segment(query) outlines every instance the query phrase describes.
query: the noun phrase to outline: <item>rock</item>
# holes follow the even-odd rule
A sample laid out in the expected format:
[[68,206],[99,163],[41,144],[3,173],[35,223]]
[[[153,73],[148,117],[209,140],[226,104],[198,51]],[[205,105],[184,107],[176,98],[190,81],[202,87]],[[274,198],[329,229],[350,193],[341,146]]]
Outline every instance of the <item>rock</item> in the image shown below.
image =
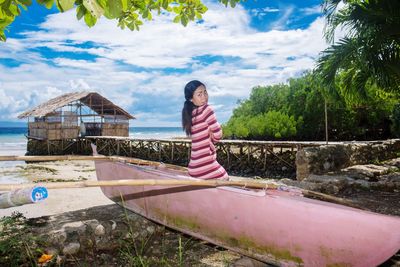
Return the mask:
[[98,220],[94,219],[90,220],[87,220],[83,222],[85,225],[89,226],[90,229],[94,232],[98,225],[100,224]]
[[63,245],[67,238],[67,234],[63,229],[55,232],[51,233],[50,234],[48,238],[48,239],[51,244],[58,245]]
[[[373,162],[379,162],[396,157],[400,148],[400,139],[394,139],[390,140],[380,141],[360,142],[354,143],[350,142],[340,143],[332,145],[327,145],[316,147],[299,148],[296,154],[296,179],[301,180],[307,177],[311,174],[324,174],[328,172],[335,172],[353,165],[362,164],[367,164]],[[388,161],[387,164],[390,164],[395,167],[399,168],[400,164],[400,159],[398,160]]]
[[384,166],[385,165],[391,166],[396,168],[400,168],[400,158],[395,158],[384,162]]
[[304,180],[304,181],[308,182],[321,183],[334,183],[347,184],[352,181],[353,181],[353,179],[345,175],[340,175],[336,174],[330,175],[319,175],[311,174],[309,177]]
[[52,247],[49,247],[44,249],[45,254],[53,255],[57,255],[58,254],[58,250],[56,248]]
[[67,244],[63,249],[62,251],[64,255],[73,255],[79,252],[80,246],[80,244],[76,242],[72,242],[72,243]]
[[105,229],[103,225],[99,224],[95,229],[94,234],[97,236],[104,236],[105,234]]
[[153,226],[148,226],[146,229],[146,230],[149,234],[153,234],[155,231],[155,227]]
[[72,232],[76,232],[79,234],[83,234],[86,230],[86,225],[81,221],[77,221],[73,222],[70,222],[63,225],[62,228],[67,234]]
[[328,162],[324,162],[323,167],[325,171],[329,171],[331,167],[331,164]]
[[400,183],[400,172],[394,172],[396,173],[392,173],[381,176],[380,179],[382,181],[389,181],[397,183]]
[[57,255],[56,260],[56,264],[57,266],[61,266],[64,261],[64,257],[63,257],[59,255]]
[[355,179],[373,180],[377,180],[377,177],[388,173],[389,171],[389,167],[375,165],[373,164],[369,164],[365,165],[356,165],[343,169],[342,172],[343,173]]
[[370,189],[371,185],[371,183],[367,181],[363,180],[355,180],[352,184],[353,186],[358,187],[365,189]]
[[117,225],[117,224],[114,220],[110,220],[111,224],[112,222],[111,226],[111,230],[114,231],[116,229]]

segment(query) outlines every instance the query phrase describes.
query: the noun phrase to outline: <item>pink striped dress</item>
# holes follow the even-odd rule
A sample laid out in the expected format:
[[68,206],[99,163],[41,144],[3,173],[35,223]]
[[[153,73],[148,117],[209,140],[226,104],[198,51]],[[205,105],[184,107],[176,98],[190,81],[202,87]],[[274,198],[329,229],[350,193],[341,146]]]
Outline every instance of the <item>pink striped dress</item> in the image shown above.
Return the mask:
[[222,137],[222,130],[217,120],[213,110],[210,106],[206,104],[193,110],[192,117],[192,122],[191,135],[192,139],[191,158],[188,167],[189,175],[196,178],[205,179],[228,179],[228,175],[223,167],[216,161],[216,150],[214,144],[218,142]]

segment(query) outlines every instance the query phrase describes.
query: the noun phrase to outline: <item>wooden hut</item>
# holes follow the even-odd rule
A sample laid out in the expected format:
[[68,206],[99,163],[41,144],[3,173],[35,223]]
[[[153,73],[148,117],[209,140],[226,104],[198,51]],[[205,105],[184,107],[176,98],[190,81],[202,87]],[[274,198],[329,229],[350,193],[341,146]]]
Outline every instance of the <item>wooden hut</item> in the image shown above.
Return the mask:
[[20,118],[28,118],[28,138],[43,140],[53,140],[74,139],[83,136],[129,136],[129,119],[135,118],[127,112],[99,94],[95,92],[85,92],[75,92],[62,95],[45,102],[34,108],[24,112],[17,117]]

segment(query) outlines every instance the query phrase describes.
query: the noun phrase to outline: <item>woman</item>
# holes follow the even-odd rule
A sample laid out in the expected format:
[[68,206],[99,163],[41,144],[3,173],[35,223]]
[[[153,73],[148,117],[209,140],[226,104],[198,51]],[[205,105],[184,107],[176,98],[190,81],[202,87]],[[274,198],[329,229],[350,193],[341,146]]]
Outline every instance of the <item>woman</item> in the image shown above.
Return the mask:
[[205,85],[199,81],[194,80],[186,84],[184,91],[186,100],[182,112],[182,126],[187,136],[191,136],[192,142],[191,158],[188,168],[189,175],[196,178],[205,179],[228,179],[228,176],[225,170],[216,160],[216,150],[214,144],[218,142],[222,137],[222,130],[217,120],[213,110],[208,104],[208,94]]

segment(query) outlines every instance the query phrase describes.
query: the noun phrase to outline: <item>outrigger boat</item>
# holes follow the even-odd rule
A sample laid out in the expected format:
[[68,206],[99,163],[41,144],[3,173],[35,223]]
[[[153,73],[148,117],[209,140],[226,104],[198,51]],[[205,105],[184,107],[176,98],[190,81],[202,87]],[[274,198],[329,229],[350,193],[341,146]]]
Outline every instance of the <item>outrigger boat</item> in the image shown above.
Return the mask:
[[[145,185],[141,186],[121,186],[101,187],[107,197],[130,210],[156,222],[190,235],[248,256],[268,263],[280,266],[376,266],[384,262],[400,249],[400,217],[383,215],[363,210],[304,197],[299,189],[287,188],[276,188],[254,189],[226,186],[213,188],[187,185]],[[187,175],[184,169],[170,168],[162,164],[155,166],[145,166],[108,160],[95,160],[98,181],[114,181],[124,179],[142,179],[196,181]]]
[[[176,166],[122,157],[94,156],[0,156],[0,161],[20,160],[35,161],[58,160],[95,160],[98,181],[90,181],[47,183],[41,185],[50,189],[100,186],[106,196],[130,210],[159,223],[182,232],[265,262],[280,266],[378,266],[400,250],[400,217],[389,216],[309,198],[305,196],[319,197],[348,205],[354,204],[346,200],[303,189],[279,186],[275,184],[246,181],[226,181],[194,179],[186,175],[186,169]],[[7,191],[35,187],[39,184],[0,184],[0,190]]]

